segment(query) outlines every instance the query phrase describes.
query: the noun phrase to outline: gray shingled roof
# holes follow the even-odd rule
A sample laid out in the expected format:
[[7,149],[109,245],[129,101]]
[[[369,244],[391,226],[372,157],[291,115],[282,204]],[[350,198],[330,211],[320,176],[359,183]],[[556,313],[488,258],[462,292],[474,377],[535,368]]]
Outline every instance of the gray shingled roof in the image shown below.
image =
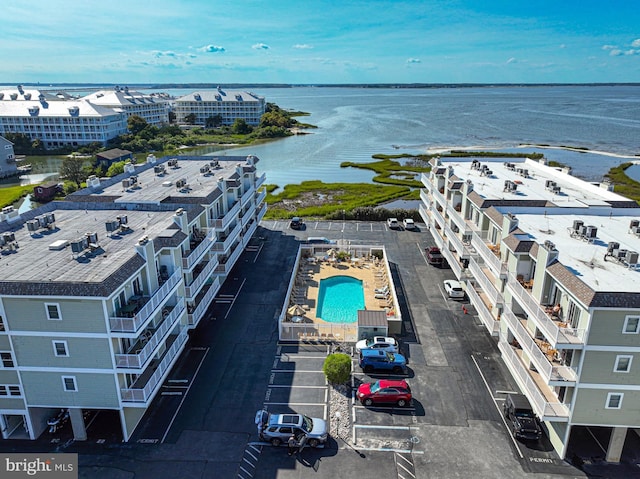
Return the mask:
[[358,316],[358,327],[387,327],[388,324],[387,319],[386,312],[381,310],[358,310],[357,314]]

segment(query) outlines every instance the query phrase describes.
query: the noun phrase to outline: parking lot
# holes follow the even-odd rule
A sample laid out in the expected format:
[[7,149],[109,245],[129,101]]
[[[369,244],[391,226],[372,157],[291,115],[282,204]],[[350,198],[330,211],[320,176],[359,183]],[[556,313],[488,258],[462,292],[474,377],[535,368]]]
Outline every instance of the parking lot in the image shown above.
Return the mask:
[[[420,224],[417,231],[388,230],[385,223],[345,222],[312,222],[302,231],[291,231],[283,221],[267,221],[259,228],[249,249],[243,254],[198,328],[191,332],[187,347],[129,444],[68,444],[58,452],[80,451],[80,477],[161,477],[223,477],[284,479],[314,476],[324,478],[367,476],[391,478],[526,477],[585,477],[584,473],[559,459],[545,439],[531,445],[513,441],[500,412],[506,392],[518,390],[501,360],[496,345],[467,302],[448,299],[443,293],[442,280],[454,278],[452,271],[428,266],[423,248],[433,245],[430,233]],[[365,407],[352,399],[349,406],[350,433],[330,438],[325,448],[306,449],[297,457],[287,457],[287,447],[275,447],[260,440],[254,420],[256,411],[263,408],[275,413],[296,411],[313,417],[330,418],[330,390],[321,371],[329,344],[279,344],[277,325],[300,239],[316,236],[365,244],[384,244],[403,318],[401,352],[407,357],[409,369],[406,377],[415,399],[410,407]],[[357,365],[354,354],[353,386],[384,376],[364,374]]]

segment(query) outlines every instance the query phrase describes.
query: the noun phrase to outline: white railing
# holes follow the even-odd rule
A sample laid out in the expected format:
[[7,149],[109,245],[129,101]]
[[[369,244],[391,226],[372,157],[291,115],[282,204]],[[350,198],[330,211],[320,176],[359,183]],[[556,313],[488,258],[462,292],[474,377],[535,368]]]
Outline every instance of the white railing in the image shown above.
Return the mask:
[[530,318],[543,333],[551,345],[555,347],[558,344],[573,344],[575,345],[584,343],[584,330],[572,328],[560,328],[548,315],[543,309],[542,305],[520,284],[515,274],[511,273],[508,275],[507,286],[519,303],[525,310]]
[[200,320],[203,316],[206,311],[220,288],[220,282],[219,277],[216,276],[213,281],[209,288],[193,312],[193,313],[188,314],[188,323],[191,327],[197,325]]
[[445,221],[443,215],[436,209],[438,208],[433,208],[432,210],[432,214],[434,218],[443,229],[445,226]]
[[430,181],[429,180],[429,173],[422,173],[420,176],[420,180],[423,184],[427,190],[429,190],[433,187]]
[[266,173],[264,173],[259,177],[257,178],[255,184],[255,188],[256,190],[261,187],[264,183],[266,179]]
[[498,276],[504,276],[506,273],[506,266],[502,262],[500,258],[498,257],[491,251],[479,232],[473,230],[472,237],[472,244],[475,249],[487,264],[494,272]]
[[110,327],[112,332],[135,332],[153,315],[157,308],[167,300],[169,296],[169,292],[182,280],[182,271],[179,267],[160,288],[152,295],[150,299],[133,318],[110,317]]
[[428,207],[432,204],[432,200],[430,198],[427,190],[425,189],[421,189],[420,192],[420,198],[423,203],[426,207]]
[[572,368],[565,366],[554,366],[543,352],[535,341],[530,335],[526,328],[510,310],[503,310],[503,316],[504,320],[511,329],[522,348],[526,351],[538,371],[547,383],[554,381],[558,381],[575,383],[577,376],[575,372]]
[[148,358],[152,356],[158,346],[182,315],[185,308],[185,301],[182,297],[173,309],[159,326],[151,337],[140,351],[136,354],[115,354],[116,363],[116,367],[121,368],[141,368]]
[[463,277],[464,273],[462,266],[458,260],[454,257],[453,253],[449,250],[448,246],[443,247],[445,248],[440,248],[441,252],[448,262],[449,266],[456,276],[459,279]]
[[188,256],[182,259],[182,265],[184,269],[189,269],[200,260],[206,251],[211,248],[215,238],[215,231],[212,227],[208,232],[204,239],[195,249],[190,252]]
[[445,207],[446,203],[444,195],[438,191],[435,187],[436,186],[432,186],[430,190],[431,193],[434,198],[443,208]]
[[252,187],[242,195],[241,200],[241,206],[244,207],[249,200],[252,199],[255,193],[255,189]]
[[557,421],[568,421],[569,415],[569,405],[558,402],[548,402],[544,395],[539,389],[516,353],[506,341],[500,340],[498,343],[498,348],[502,353],[502,357],[512,373],[514,377],[531,403],[536,413],[542,420]]
[[236,225],[226,238],[222,241],[216,241],[213,245],[212,250],[222,252],[227,252],[230,247],[237,238],[240,233],[242,226],[241,222],[238,222]]
[[300,341],[339,341],[354,342],[358,341],[357,326],[355,323],[351,324],[329,323],[319,324],[321,323],[294,323],[282,321],[280,323],[279,340]]
[[242,227],[245,227],[248,223],[253,218],[253,214],[255,211],[255,204],[252,204],[243,215],[241,221]]
[[470,258],[469,265],[469,270],[486,295],[487,295],[494,305],[499,304],[504,302],[502,296],[496,287],[485,274],[480,265],[476,262],[474,258]]
[[164,356],[154,373],[149,379],[143,388],[121,388],[121,398],[123,402],[146,402],[152,399],[154,393],[171,364],[176,358],[182,349],[188,338],[187,330],[183,329]]
[[465,258],[469,256],[469,252],[467,248],[463,244],[461,239],[457,235],[449,226],[445,226],[444,232],[446,236],[453,245],[458,252],[461,257]]
[[494,318],[470,281],[467,281],[466,286],[466,291],[472,304],[478,313],[478,315],[485,326],[492,336],[497,336],[499,331],[500,325],[499,321]]
[[267,204],[263,202],[262,206],[258,212],[256,216],[257,220],[257,224],[258,223],[262,220],[266,213],[267,209]]
[[215,271],[216,274],[228,274],[231,270],[235,264],[235,263],[243,250],[241,244],[238,244],[231,255],[225,263],[221,263],[216,266]]
[[462,233],[467,233],[471,230],[461,215],[461,212],[456,211],[451,205],[447,205],[447,212],[449,217],[456,225]]
[[249,243],[258,226],[258,221],[254,221],[249,227],[246,232],[243,236],[242,246],[243,250]]
[[420,204],[418,209],[419,213],[425,224],[426,224],[429,228],[432,222],[432,221],[431,217],[429,213],[429,209],[423,204]]
[[194,279],[190,285],[185,287],[185,296],[189,298],[194,298],[198,293],[202,286],[205,282],[211,275],[215,268],[218,264],[218,257],[216,254],[215,257],[210,260],[199,274]]
[[267,193],[266,190],[261,190],[256,198],[255,204],[258,205],[259,205],[263,202],[266,197]]
[[240,202],[236,202],[230,210],[225,214],[223,218],[217,219],[211,221],[213,227],[217,230],[223,230],[237,217],[240,210],[241,206]]
[[431,231],[434,241],[436,245],[441,251],[445,248],[444,244],[444,240],[441,235],[437,228],[434,227],[436,226],[431,226]]

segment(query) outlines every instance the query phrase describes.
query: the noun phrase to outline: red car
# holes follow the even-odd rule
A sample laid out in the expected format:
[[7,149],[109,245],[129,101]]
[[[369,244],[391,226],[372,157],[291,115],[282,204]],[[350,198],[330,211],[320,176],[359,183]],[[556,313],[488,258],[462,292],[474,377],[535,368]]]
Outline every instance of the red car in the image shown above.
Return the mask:
[[394,403],[401,407],[408,406],[411,402],[412,397],[410,388],[405,380],[379,380],[373,383],[364,383],[359,386],[357,393],[358,399],[366,406],[370,406],[376,403]]

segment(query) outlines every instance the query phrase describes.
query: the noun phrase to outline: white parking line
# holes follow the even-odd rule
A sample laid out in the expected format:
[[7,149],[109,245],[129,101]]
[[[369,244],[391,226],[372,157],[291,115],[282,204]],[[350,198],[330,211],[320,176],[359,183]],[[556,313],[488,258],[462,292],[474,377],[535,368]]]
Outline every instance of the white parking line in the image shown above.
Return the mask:
[[274,405],[295,406],[325,406],[326,408],[326,403],[295,403],[287,402],[283,403],[279,402],[264,402],[264,404],[269,405]]
[[321,373],[325,374],[321,371],[315,370],[299,370],[279,369],[275,369],[275,368],[270,371],[273,373]]
[[326,385],[320,386],[314,386],[298,385],[300,386],[292,385],[274,385],[272,384],[268,386],[271,388],[294,388],[321,389],[325,389],[326,391]]
[[509,427],[499,406],[493,395],[489,386],[474,356],[472,354],[471,357],[480,375],[485,386],[489,393],[502,421],[504,424],[509,436],[511,440],[515,446],[518,453],[522,460],[524,456],[518,444],[518,443],[510,432]]
[[228,309],[224,317],[226,319],[230,313],[233,308],[235,301],[239,295],[241,290],[245,283],[247,279],[245,278],[244,278],[233,299],[231,303],[231,305]]
[[358,405],[354,405],[355,410],[356,409],[363,410],[377,409],[375,410],[393,410],[407,411],[409,412],[414,411],[417,409],[415,407],[397,406],[378,406],[374,405],[370,406]]
[[410,426],[396,426],[374,425],[357,425],[354,427],[362,429],[375,429],[394,430],[398,430],[409,431],[413,428]]

